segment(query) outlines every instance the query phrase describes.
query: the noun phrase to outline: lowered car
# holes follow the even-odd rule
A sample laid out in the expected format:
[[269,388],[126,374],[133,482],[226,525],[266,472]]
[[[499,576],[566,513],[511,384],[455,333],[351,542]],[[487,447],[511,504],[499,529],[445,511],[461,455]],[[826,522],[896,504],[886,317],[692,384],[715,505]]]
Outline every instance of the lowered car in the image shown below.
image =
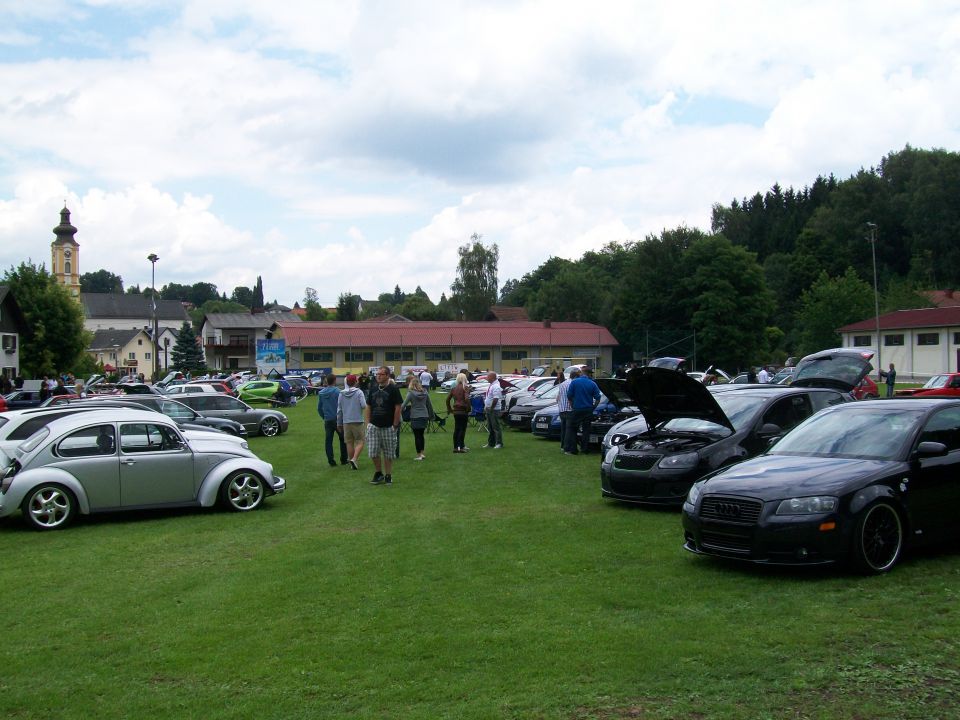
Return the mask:
[[896,396],[937,397],[960,397],[960,373],[943,373],[931,377],[922,387],[898,390],[896,392]]
[[285,480],[273,473],[273,468],[232,437],[206,432],[204,441],[189,440],[172,421],[153,412],[104,410],[71,414],[48,423],[17,448],[15,459],[0,453],[3,474],[0,483],[0,518],[21,512],[27,524],[38,530],[55,530],[67,526],[79,514],[120,510],[181,507],[209,507],[218,502],[232,511],[251,511],[261,506],[266,496],[284,492]]
[[534,414],[538,411],[555,404],[559,389],[559,385],[552,385],[542,389],[531,398],[519,401],[508,412],[505,417],[508,424],[512,427],[524,430],[531,430],[531,424]]
[[641,432],[620,438],[604,454],[601,464],[601,490],[604,497],[636,503],[680,506],[693,483],[708,473],[725,466],[741,462],[764,451],[772,439],[782,435],[821,409],[852,400],[851,391],[871,368],[872,353],[847,350],[829,350],[803,358],[792,386],[727,384],[707,387],[682,373],[649,367],[632,369],[625,380],[609,380],[605,383],[619,383],[640,410],[645,422]]
[[239,437],[246,437],[247,429],[237,421],[218,417],[207,417],[179,401],[166,397],[150,395],[131,395],[129,396],[109,396],[98,398],[76,399],[69,401],[70,406],[125,407],[151,410],[165,415],[173,420],[183,429],[206,430],[204,429],[220,431]]
[[224,418],[238,422],[251,434],[258,434],[271,437],[287,431],[289,423],[287,416],[278,410],[268,409],[256,409],[239,399],[220,393],[197,393],[178,396],[178,400],[205,417]]
[[252,380],[242,385],[237,388],[237,395],[239,399],[245,402],[267,402],[274,403],[277,399],[277,394],[280,389],[280,382],[263,380]]
[[912,545],[953,541],[958,537],[955,515],[960,469],[960,400],[918,398],[911,400],[893,399],[831,407],[804,422],[773,445],[765,454],[702,479],[691,487],[683,505],[684,547],[693,553],[765,564],[816,564],[848,561],[859,571],[870,574],[889,571]]

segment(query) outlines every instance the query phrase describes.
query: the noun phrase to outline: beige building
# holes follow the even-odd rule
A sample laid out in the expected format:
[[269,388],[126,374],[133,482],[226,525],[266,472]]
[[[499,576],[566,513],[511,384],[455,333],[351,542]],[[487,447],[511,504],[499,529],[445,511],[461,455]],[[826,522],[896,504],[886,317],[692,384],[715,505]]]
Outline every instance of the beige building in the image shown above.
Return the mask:
[[116,371],[123,375],[143,373],[147,378],[152,374],[154,361],[153,352],[153,344],[148,333],[144,329],[99,330],[95,332],[87,351],[95,361],[103,365],[108,372]]

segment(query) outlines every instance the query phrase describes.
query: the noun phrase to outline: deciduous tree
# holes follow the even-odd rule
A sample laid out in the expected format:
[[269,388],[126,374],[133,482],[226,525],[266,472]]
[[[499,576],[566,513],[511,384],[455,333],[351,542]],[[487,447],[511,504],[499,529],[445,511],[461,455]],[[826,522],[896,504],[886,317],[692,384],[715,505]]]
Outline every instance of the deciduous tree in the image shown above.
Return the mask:
[[498,291],[497,275],[499,256],[498,246],[494,244],[488,248],[481,243],[481,235],[475,233],[471,237],[471,242],[460,247],[457,271],[457,277],[451,286],[452,294],[451,301],[460,308],[465,320],[481,320],[491,306],[497,303]]

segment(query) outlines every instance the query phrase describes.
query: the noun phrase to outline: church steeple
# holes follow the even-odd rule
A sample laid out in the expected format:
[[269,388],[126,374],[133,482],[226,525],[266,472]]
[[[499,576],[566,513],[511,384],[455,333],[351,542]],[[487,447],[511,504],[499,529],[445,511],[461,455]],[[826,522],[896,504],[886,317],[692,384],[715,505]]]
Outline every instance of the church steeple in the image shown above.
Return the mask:
[[58,283],[65,287],[72,297],[78,301],[80,297],[79,266],[79,245],[74,238],[78,230],[70,222],[70,211],[65,205],[60,213],[61,223],[52,229],[56,238],[51,244],[51,271]]

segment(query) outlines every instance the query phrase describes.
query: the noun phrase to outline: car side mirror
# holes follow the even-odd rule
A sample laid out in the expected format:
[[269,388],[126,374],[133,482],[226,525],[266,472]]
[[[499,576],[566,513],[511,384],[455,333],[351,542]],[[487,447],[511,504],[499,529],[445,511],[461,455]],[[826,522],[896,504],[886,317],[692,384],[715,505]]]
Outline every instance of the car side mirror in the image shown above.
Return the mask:
[[948,447],[943,443],[932,441],[924,441],[919,444],[915,454],[918,459],[933,457],[940,457],[948,454]]
[[769,438],[781,435],[783,431],[779,425],[772,423],[764,423],[758,431],[758,436],[765,438]]

